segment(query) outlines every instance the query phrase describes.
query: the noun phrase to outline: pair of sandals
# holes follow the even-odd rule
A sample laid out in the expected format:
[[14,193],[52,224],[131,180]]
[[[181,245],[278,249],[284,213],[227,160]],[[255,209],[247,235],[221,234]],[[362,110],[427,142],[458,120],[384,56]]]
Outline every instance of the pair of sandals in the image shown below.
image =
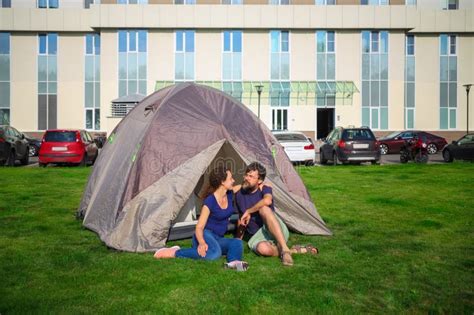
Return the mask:
[[292,253],[299,254],[308,254],[315,255],[319,254],[319,250],[318,248],[308,244],[308,245],[301,246],[303,245],[295,245],[291,247],[290,251],[282,251],[280,255],[280,258],[284,266],[293,266],[293,264]]

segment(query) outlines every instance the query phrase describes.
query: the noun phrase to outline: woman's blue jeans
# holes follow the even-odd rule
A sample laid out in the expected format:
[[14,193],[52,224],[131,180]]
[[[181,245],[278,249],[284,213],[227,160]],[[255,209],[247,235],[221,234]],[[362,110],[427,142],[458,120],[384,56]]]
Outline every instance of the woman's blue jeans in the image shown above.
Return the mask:
[[242,260],[243,252],[243,247],[241,239],[232,238],[228,238],[222,237],[216,234],[209,230],[205,229],[204,232],[204,239],[208,246],[208,249],[206,253],[205,257],[201,257],[198,253],[197,249],[199,245],[195,235],[193,236],[192,243],[192,248],[177,250],[174,257],[185,258],[198,259],[211,260],[215,260],[219,258],[223,255],[226,255],[227,263],[236,260]]

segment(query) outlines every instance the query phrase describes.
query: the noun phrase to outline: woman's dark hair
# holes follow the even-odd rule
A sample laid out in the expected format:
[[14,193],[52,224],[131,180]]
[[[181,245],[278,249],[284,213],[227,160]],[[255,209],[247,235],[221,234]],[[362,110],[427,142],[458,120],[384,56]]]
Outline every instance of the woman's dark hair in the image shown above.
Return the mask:
[[211,171],[209,177],[209,186],[205,195],[206,197],[213,193],[218,189],[222,182],[226,180],[227,176],[227,172],[228,170],[226,167],[222,166],[218,166]]
[[265,179],[266,175],[266,171],[265,167],[261,164],[257,162],[252,162],[252,163],[248,165],[245,172],[246,174],[251,171],[257,171],[258,173],[259,179],[263,181]]

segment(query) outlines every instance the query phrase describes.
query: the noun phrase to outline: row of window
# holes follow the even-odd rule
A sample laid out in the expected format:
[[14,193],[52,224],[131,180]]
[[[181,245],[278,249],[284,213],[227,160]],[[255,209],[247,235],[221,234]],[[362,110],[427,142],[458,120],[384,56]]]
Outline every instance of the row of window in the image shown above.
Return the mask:
[[[365,31],[361,33],[362,49],[362,119],[364,125],[368,125],[375,129],[386,129],[388,125],[388,33],[384,31]],[[119,96],[138,93],[146,95],[147,47],[147,30],[119,31]],[[38,126],[51,128],[55,126],[57,89],[57,63],[58,37],[56,33],[38,34]],[[440,40],[440,129],[456,129],[457,85],[457,59],[456,36],[442,34]],[[100,34],[86,34],[85,39],[85,94],[86,128],[91,129],[100,129]],[[269,105],[276,106],[289,106],[290,82],[286,75],[289,71],[289,61],[284,61],[290,50],[289,32],[285,31],[270,31],[272,65],[271,74],[273,94]],[[226,86],[229,91],[243,90],[233,85],[241,84],[242,50],[242,31],[223,31],[223,81],[230,81]],[[335,34],[331,31],[318,31],[316,35],[317,47],[317,80],[330,83],[335,81]],[[176,32],[176,80],[194,80],[194,31],[185,30]],[[405,82],[405,123],[407,128],[414,128],[415,103],[415,37],[411,35],[406,35]],[[10,98],[10,33],[0,33],[0,102],[0,117],[5,122],[9,116]],[[316,104],[320,106],[335,106],[334,95],[318,96]],[[179,62],[180,53],[183,57],[183,63]],[[191,57],[187,61],[188,53]]]
[[[60,2],[59,0],[37,0],[37,8],[45,8],[54,9],[59,8]],[[459,9],[459,0],[440,0],[442,10],[455,10]],[[360,5],[389,5],[389,0],[360,0]],[[117,4],[148,4],[148,0],[117,0]],[[336,5],[338,1],[334,0],[314,0],[315,5]],[[269,0],[268,4],[279,5],[289,5],[291,0]],[[243,4],[243,0],[222,0],[222,4],[229,5],[239,5]],[[174,4],[187,4],[191,5],[196,4],[196,0],[174,0]],[[89,8],[91,4],[101,4],[100,0],[84,0],[84,7]],[[0,7],[8,8],[11,7],[12,0],[0,0]],[[414,0],[406,0],[405,5],[416,5],[418,1]]]

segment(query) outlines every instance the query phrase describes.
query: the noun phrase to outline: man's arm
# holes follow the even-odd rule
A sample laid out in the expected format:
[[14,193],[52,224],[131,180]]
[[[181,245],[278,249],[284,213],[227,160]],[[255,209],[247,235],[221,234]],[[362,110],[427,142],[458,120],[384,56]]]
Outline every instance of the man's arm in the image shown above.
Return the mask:
[[250,208],[245,211],[241,218],[241,224],[245,226],[249,223],[251,216],[251,214],[256,212],[260,209],[265,206],[270,206],[272,203],[272,194],[270,193],[266,193],[261,200],[257,202],[254,206]]
[[270,206],[272,203],[272,194],[268,193],[264,195],[263,198],[252,207],[246,210],[249,214],[255,213],[256,212],[261,208],[265,206]]

